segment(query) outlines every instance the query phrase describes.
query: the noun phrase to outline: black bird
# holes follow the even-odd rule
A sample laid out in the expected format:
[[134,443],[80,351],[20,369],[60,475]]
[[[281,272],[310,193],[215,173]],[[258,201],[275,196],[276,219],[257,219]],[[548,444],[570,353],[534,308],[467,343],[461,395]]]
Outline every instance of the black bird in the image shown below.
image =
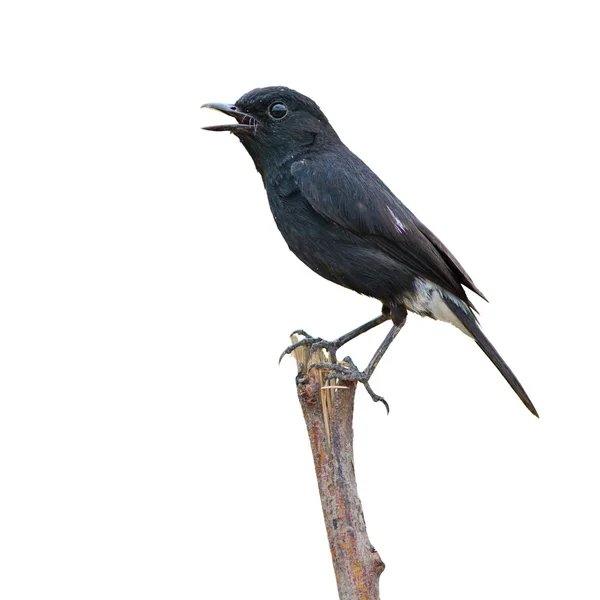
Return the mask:
[[[234,105],[213,103],[202,105],[232,116],[237,122],[204,128],[213,131],[228,131],[236,135],[250,155],[263,180],[276,224],[292,252],[311,269],[326,279],[382,302],[382,315],[332,342],[310,337],[303,332],[307,339],[289,347],[284,354],[300,344],[315,344],[328,348],[332,363],[314,363],[318,367],[327,367],[333,371],[328,377],[361,381],[374,400],[386,402],[373,392],[368,381],[379,361],[404,324],[409,311],[453,324],[476,342],[498,369],[528,409],[538,417],[537,412],[521,384],[479,327],[474,307],[464,291],[465,287],[485,299],[459,262],[437,237],[401,202],[372,170],[343,144],[324,114],[313,100],[287,87],[267,87],[253,90],[242,96]],[[343,344],[390,318],[394,325],[364,372],[359,371],[348,357],[349,367],[337,363],[335,352]]]

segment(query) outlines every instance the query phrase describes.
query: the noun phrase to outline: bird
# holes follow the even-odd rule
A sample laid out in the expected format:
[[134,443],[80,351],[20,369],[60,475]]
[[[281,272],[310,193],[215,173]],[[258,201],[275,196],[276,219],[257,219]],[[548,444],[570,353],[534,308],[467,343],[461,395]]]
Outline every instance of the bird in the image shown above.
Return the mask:
[[[467,296],[465,288],[488,301],[449,249],[409,210],[371,169],[344,144],[319,106],[309,97],[282,85],[252,89],[232,104],[210,103],[201,105],[234,118],[229,124],[205,126],[205,130],[232,133],[242,143],[262,178],[274,220],[290,250],[314,272],[332,282],[382,302],[381,315],[332,341],[312,337],[302,330],[295,331],[306,338],[286,348],[282,357],[304,343],[328,349],[331,362],[315,362],[310,367],[329,368],[328,378],[361,382],[374,400],[384,402],[389,413],[389,404],[371,389],[370,379],[380,360],[405,323],[409,312],[451,324],[473,339],[496,367],[526,407],[537,417],[538,413],[522,385],[480,328],[474,304]],[[347,356],[340,365],[335,354],[342,345],[390,319],[393,326],[363,372]]]

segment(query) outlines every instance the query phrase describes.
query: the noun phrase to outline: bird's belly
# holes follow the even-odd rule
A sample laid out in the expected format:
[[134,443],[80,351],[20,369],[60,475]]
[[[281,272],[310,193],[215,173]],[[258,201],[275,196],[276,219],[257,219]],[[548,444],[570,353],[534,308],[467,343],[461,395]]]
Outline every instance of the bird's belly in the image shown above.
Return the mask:
[[397,298],[412,288],[412,275],[399,263],[363,238],[338,226],[322,217],[299,195],[282,199],[278,197],[276,202],[270,201],[272,212],[278,227],[290,249],[297,257],[315,272],[327,279],[362,294],[377,298],[383,301],[390,301]]

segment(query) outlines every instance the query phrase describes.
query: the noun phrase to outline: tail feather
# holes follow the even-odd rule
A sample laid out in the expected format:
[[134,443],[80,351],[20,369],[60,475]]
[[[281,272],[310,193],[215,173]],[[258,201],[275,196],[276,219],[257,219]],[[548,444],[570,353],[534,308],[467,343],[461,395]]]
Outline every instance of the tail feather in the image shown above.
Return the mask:
[[457,318],[479,346],[500,372],[524,404],[532,414],[539,418],[537,411],[524,389],[514,374],[482,331],[477,322],[476,318],[466,306],[463,307],[452,298],[446,298],[446,304],[451,311]]

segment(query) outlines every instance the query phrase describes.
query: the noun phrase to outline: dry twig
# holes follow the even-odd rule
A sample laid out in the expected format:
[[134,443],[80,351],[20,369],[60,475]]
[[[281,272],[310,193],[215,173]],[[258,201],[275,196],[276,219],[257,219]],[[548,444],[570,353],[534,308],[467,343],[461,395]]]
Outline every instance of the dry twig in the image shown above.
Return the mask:
[[[334,382],[323,385],[324,371],[315,368],[307,373],[307,366],[313,362],[326,360],[322,349],[309,356],[310,347],[302,346],[293,351],[299,367],[297,382],[298,395],[306,423],[315,466],[322,506],[338,588],[340,600],[379,600],[379,578],[385,567],[378,553],[369,541],[361,505],[357,490],[353,459],[353,436],[352,423],[356,383],[349,382],[339,385]],[[298,341],[294,336],[292,342]]]

